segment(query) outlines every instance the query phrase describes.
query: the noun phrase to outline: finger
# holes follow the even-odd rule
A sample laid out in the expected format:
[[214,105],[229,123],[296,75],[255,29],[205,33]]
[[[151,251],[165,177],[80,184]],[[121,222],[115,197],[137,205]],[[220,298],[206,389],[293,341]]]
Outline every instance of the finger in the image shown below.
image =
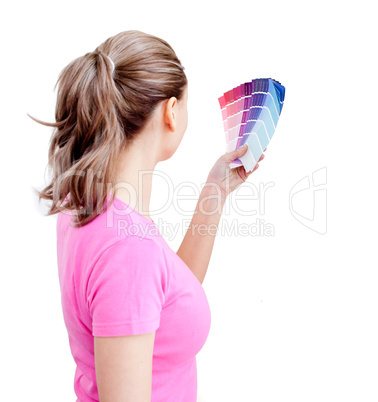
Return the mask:
[[248,146],[249,145],[245,144],[243,146],[233,151],[229,152],[224,155],[226,162],[231,162],[239,157],[244,155],[246,152],[248,148]]
[[265,158],[265,156],[263,153],[258,161],[259,162]]
[[264,153],[267,149],[266,147],[265,150],[263,151]]
[[254,171],[258,169],[259,165],[260,164],[256,164],[253,170],[248,172],[246,172],[246,176],[249,177]]
[[248,174],[245,170],[244,166],[240,166],[236,168],[236,171],[241,179],[244,181],[247,179],[248,175]]
[[255,168],[252,170],[252,174],[255,170],[257,170],[259,166],[259,164],[256,164]]

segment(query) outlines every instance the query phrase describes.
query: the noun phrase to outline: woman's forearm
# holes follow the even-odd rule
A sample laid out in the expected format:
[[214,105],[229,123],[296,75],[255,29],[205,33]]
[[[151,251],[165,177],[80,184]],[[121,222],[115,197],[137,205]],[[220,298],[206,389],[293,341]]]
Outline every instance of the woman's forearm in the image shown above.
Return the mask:
[[177,254],[188,266],[202,284],[207,271],[219,223],[226,197],[217,185],[210,183],[206,183],[202,190],[192,219],[190,225],[178,250]]

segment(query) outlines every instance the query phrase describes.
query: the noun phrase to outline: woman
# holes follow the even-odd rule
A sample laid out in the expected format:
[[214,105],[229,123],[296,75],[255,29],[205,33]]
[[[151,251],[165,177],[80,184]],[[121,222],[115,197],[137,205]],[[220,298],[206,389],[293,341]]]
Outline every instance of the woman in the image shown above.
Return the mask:
[[221,155],[210,172],[201,194],[189,229],[177,253],[169,247],[149,215],[152,173],[157,163],[171,157],[179,146],[187,126],[188,82],[182,65],[170,45],[160,38],[138,31],[126,31],[108,39],[94,51],[76,59],[63,70],[59,78],[55,124],[41,123],[55,127],[49,150],[49,164],[53,173],[51,183],[38,196],[52,202],[48,215],[59,213],[57,223],[57,251],[63,315],[76,368],[74,387],[78,401],[124,402],[128,401],[195,402],[197,393],[196,355],[205,343],[210,327],[210,311],[202,285],[211,255],[215,233],[226,197],[248,177],[243,167],[230,170],[229,163],[246,152],[245,148]]

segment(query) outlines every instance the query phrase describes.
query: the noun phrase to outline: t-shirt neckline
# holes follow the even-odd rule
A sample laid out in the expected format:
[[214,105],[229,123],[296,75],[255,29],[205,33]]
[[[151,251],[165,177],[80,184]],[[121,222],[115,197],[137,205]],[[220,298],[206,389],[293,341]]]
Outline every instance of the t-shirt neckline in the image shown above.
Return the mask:
[[[116,196],[114,196],[114,200],[125,207],[127,209],[129,209],[137,215],[142,219],[150,224],[155,225],[156,227],[156,225],[153,219],[149,220],[148,218],[141,214],[133,208],[128,204],[127,204]],[[110,193],[109,196],[111,196]]]

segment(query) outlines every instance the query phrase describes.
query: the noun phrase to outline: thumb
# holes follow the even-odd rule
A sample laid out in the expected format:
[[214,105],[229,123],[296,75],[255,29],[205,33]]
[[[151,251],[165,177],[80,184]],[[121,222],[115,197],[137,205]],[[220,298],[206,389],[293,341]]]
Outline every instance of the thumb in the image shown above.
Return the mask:
[[226,162],[231,162],[239,157],[244,155],[246,152],[248,148],[248,146],[249,145],[245,144],[243,146],[233,151],[229,152],[225,154],[225,158]]

